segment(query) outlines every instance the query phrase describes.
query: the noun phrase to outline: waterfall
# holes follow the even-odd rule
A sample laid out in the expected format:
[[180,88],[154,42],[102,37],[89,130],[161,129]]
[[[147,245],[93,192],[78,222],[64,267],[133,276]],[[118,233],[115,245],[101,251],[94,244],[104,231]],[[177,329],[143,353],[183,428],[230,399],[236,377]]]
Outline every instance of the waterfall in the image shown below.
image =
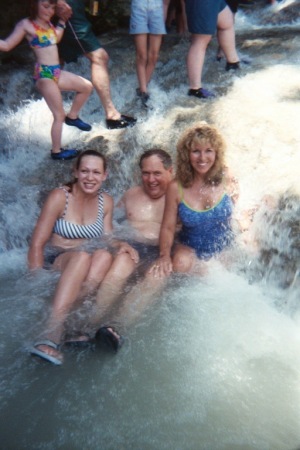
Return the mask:
[[[300,165],[300,90],[299,1],[285,1],[275,6],[241,11],[236,16],[237,44],[241,58],[250,60],[252,64],[243,64],[240,73],[224,72],[225,63],[215,61],[217,44],[215,38],[207,51],[203,80],[204,86],[217,92],[216,100],[202,101],[188,97],[185,58],[189,44],[188,40],[173,34],[165,36],[159,62],[149,89],[151,95],[150,108],[143,109],[134,95],[137,84],[134,66],[135,55],[133,42],[124,29],[102,36],[100,40],[110,55],[110,69],[113,100],[119,111],[137,116],[139,122],[132,129],[110,131],[105,128],[105,118],[96,94],[92,94],[80,116],[93,126],[92,132],[84,134],[72,127],[63,129],[63,145],[101,149],[109,159],[109,176],[105,186],[117,201],[126,189],[139,181],[137,163],[140,154],[147,148],[161,146],[175,156],[177,138],[184,129],[199,119],[217,125],[227,141],[228,164],[240,183],[239,209],[262,206],[254,217],[252,236],[256,246],[241,246],[235,250],[235,263],[227,269],[215,262],[206,278],[174,276],[158,299],[127,332],[125,345],[116,356],[100,350],[68,350],[63,367],[53,367],[30,357],[28,348],[45,321],[57,278],[56,274],[44,271],[37,278],[27,273],[26,262],[28,242],[45,196],[54,187],[69,180],[73,162],[54,162],[49,159],[51,115],[45,103],[31,86],[31,65],[0,67],[3,98],[0,107],[1,162],[0,193],[0,262],[1,402],[0,411],[1,449],[61,449],[234,450],[295,450],[300,448],[300,309],[299,305],[300,205],[299,169]],[[67,65],[67,69],[89,78],[89,63],[83,58],[79,63]],[[289,8],[293,8],[293,22],[286,19]],[[64,97],[66,110],[70,101],[69,94]],[[267,197],[273,200],[266,205],[262,200]]]

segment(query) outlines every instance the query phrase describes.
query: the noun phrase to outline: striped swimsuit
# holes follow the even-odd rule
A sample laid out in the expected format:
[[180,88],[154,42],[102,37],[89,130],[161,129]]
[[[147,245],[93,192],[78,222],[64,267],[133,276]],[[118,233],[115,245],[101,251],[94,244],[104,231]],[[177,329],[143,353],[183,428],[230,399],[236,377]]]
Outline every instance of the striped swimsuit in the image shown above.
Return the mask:
[[104,208],[103,195],[101,191],[99,192],[98,199],[98,213],[97,220],[93,224],[85,225],[78,225],[64,219],[67,211],[68,206],[69,194],[68,190],[62,187],[62,188],[65,193],[66,197],[66,202],[65,209],[61,218],[57,219],[54,225],[53,232],[65,238],[70,239],[90,239],[94,238],[99,237],[103,234],[104,230],[104,226],[103,222],[104,216]]

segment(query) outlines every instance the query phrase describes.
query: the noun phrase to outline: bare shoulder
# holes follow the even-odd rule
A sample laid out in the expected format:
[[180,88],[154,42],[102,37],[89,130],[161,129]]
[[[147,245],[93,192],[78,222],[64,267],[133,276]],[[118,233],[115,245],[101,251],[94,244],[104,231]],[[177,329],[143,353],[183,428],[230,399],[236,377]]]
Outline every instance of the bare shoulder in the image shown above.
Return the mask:
[[166,200],[168,204],[175,203],[173,204],[178,204],[180,201],[180,196],[179,192],[178,181],[176,180],[172,180],[169,185],[167,189],[166,196]]
[[103,199],[104,203],[107,208],[113,208],[114,204],[114,201],[112,196],[105,192],[102,192]]
[[126,191],[123,197],[125,201],[131,200],[132,198],[137,197],[144,195],[144,191],[142,187],[138,185],[131,188]]
[[47,204],[55,205],[60,206],[65,205],[66,199],[66,193],[64,189],[60,188],[55,188],[49,193],[47,198],[46,201]]
[[172,180],[169,185],[167,191],[168,195],[177,196],[179,195],[178,181],[176,180]]
[[20,22],[17,23],[16,27],[18,27],[23,30],[24,30],[24,32],[31,34],[35,31],[34,30],[31,20],[27,18],[25,18],[20,21]]
[[65,186],[61,187],[54,188],[50,193],[49,192],[48,198],[50,198],[54,200],[58,200],[62,199],[65,200],[66,198],[66,191],[67,191],[70,189]]
[[122,199],[121,198],[121,203],[126,206],[130,201],[130,203],[134,202],[145,201],[147,197],[147,196],[142,187],[140,186],[135,186],[126,191]]

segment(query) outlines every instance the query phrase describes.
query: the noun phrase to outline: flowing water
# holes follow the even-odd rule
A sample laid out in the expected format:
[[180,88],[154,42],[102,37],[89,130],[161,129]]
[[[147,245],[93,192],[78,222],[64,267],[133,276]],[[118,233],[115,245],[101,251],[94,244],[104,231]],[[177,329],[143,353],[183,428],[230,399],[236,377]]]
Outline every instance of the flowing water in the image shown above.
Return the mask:
[[[46,105],[32,90],[27,78],[31,76],[31,65],[1,67],[1,106],[0,275],[1,288],[0,308],[1,396],[0,411],[0,449],[130,450],[295,450],[300,448],[300,369],[299,242],[300,82],[299,9],[291,24],[283,14],[285,8],[299,7],[299,2],[289,1],[274,7],[239,13],[236,18],[238,46],[242,57],[251,59],[251,65],[243,64],[241,73],[225,73],[223,63],[215,63],[216,41],[210,45],[205,65],[204,84],[218,93],[216,100],[203,102],[187,97],[185,58],[189,43],[175,35],[166,36],[159,63],[150,87],[152,109],[143,111],[135,100],[134,47],[125,30],[101,38],[110,55],[113,99],[120,110],[138,115],[139,123],[130,130],[107,131],[96,95],[92,95],[81,115],[93,124],[93,131],[86,135],[72,128],[64,129],[63,144],[75,144],[81,148],[97,147],[110,157],[110,174],[106,186],[117,200],[126,189],[137,181],[136,160],[145,148],[162,145],[174,155],[177,138],[184,128],[197,120],[206,120],[217,125],[225,136],[228,146],[228,162],[240,183],[240,209],[249,208],[261,203],[262,207],[255,217],[253,232],[257,249],[237,248],[235,263],[229,268],[213,265],[208,276],[202,279],[178,276],[172,279],[159,299],[126,333],[126,344],[116,356],[99,349],[66,352],[64,366],[56,367],[31,357],[27,350],[44,323],[57,276],[46,272],[33,279],[26,271],[26,254],[29,238],[46,192],[68,178],[72,163],[51,162],[48,155],[51,117]],[[90,74],[87,60],[68,68],[86,76]],[[267,195],[273,198],[265,207],[260,201]]]

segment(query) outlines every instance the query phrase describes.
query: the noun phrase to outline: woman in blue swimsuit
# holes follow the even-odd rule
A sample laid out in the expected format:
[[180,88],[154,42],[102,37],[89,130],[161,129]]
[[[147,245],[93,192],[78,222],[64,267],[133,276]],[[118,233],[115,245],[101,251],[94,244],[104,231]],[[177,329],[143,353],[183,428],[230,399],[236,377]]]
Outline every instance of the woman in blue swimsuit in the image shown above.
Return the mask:
[[[231,224],[233,205],[237,197],[237,184],[234,178],[229,175],[224,163],[224,157],[225,143],[216,128],[201,121],[184,132],[177,145],[177,166],[176,179],[168,186],[164,216],[160,233],[160,257],[151,270],[156,272],[158,276],[164,276],[172,271],[181,272],[196,272],[201,265],[198,260],[207,260],[219,254],[232,243],[233,235]],[[182,226],[171,258],[171,255],[178,217]]]
[[[115,260],[108,250],[101,248],[91,253],[85,250],[82,245],[89,239],[98,238],[112,231],[113,198],[101,190],[101,186],[107,175],[105,157],[98,152],[91,149],[79,154],[74,171],[75,181],[64,186],[51,191],[42,210],[33,233],[28,255],[28,262],[30,270],[36,270],[44,267],[46,245],[50,243],[52,251],[51,258],[53,262],[52,268],[61,272],[54,296],[52,310],[43,338],[31,348],[31,353],[58,365],[62,363],[63,357],[59,347],[64,330],[64,323],[69,312],[83,292],[89,292],[96,289],[110,270],[114,270],[114,262],[125,253],[129,253],[132,259],[137,263],[138,257],[137,252],[126,243],[118,242],[114,245],[119,249]],[[102,327],[99,334],[110,342],[116,351],[121,344],[123,339],[110,327]],[[126,264],[122,269],[125,275],[128,270]]]

